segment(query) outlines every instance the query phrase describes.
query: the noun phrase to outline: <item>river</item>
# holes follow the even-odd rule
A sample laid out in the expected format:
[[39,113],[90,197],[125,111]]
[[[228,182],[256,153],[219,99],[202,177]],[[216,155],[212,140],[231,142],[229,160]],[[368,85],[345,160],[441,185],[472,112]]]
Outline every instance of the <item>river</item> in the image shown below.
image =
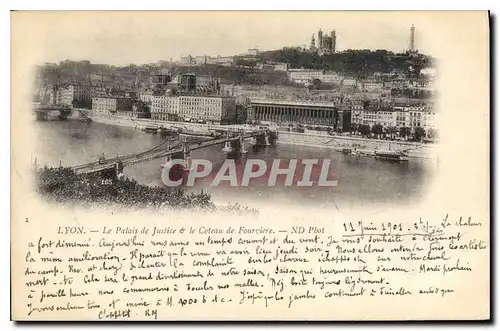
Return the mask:
[[[215,203],[240,203],[257,207],[260,202],[314,206],[345,208],[362,205],[381,204],[409,204],[421,198],[432,181],[436,166],[431,160],[419,159],[412,159],[408,162],[396,163],[378,160],[370,157],[363,157],[356,159],[330,149],[279,144],[275,146],[249,150],[245,158],[258,158],[270,163],[277,158],[284,160],[313,158],[322,160],[329,159],[339,185],[332,187],[287,187],[280,185],[270,188],[262,181],[247,187],[232,187],[228,185],[212,187],[203,182],[188,190],[197,191],[206,187],[211,193]],[[70,166],[94,161],[103,154],[108,157],[139,152],[158,145],[162,140],[161,136],[143,132],[137,129],[96,123],[86,123],[74,121],[35,122],[36,139],[35,155],[39,164]],[[160,159],[125,168],[124,175],[146,185],[161,185],[161,166],[165,161]],[[215,146],[192,152],[192,159],[207,159],[218,165],[227,157],[220,146]]]

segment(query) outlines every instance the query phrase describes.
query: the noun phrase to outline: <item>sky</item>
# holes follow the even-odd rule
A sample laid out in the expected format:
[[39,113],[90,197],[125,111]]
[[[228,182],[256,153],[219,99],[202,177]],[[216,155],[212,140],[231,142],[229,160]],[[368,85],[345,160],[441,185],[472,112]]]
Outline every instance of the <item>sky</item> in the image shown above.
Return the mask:
[[93,63],[102,63],[118,65],[153,63],[171,58],[175,61],[180,59],[181,55],[192,55],[225,56],[245,53],[249,49],[269,50],[278,49],[284,46],[309,46],[313,32],[316,38],[319,28],[328,33],[335,28],[337,35],[337,50],[354,49],[385,49],[397,52],[408,50],[411,24],[416,26],[416,47],[423,53],[437,40],[432,40],[432,18],[422,12],[363,12],[345,11],[341,12],[327,11],[243,11],[209,12],[205,11],[105,12],[21,12],[13,17],[13,38],[23,39],[23,47],[37,54],[40,62],[58,62],[66,59],[73,60],[88,60]]

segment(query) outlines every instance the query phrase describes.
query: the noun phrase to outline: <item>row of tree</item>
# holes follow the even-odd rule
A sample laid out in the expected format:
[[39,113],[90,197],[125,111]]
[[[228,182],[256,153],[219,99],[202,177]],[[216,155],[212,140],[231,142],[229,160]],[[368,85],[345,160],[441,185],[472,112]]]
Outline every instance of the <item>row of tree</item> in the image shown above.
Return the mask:
[[369,136],[373,135],[378,138],[389,139],[394,140],[397,136],[406,139],[404,140],[411,139],[417,141],[421,141],[423,138],[434,139],[438,138],[438,133],[436,129],[431,128],[426,131],[423,127],[417,127],[413,130],[409,127],[400,127],[398,128],[393,126],[385,127],[385,128],[380,124],[375,124],[371,126],[366,124],[361,124],[351,123],[350,131],[353,134],[359,133],[364,136]]

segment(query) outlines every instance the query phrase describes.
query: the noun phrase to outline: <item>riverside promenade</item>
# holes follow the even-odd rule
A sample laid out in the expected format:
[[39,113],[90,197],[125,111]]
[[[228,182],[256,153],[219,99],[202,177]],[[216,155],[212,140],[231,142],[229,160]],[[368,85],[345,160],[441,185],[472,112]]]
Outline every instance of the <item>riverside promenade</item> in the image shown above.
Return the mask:
[[[328,133],[309,130],[303,133],[289,132],[277,128],[279,137],[276,143],[281,144],[327,148],[338,151],[344,148],[354,148],[363,153],[369,155],[373,154],[376,148],[382,149],[407,150],[411,158],[437,159],[437,151],[436,144],[427,144],[397,140],[391,141],[392,140],[371,139],[354,136],[338,135],[329,135]],[[148,119],[142,119],[114,116],[92,116],[92,110],[83,110],[92,120],[98,123],[128,127],[142,130],[149,126],[153,126],[165,128],[174,128],[181,129],[192,132],[207,133],[215,131],[227,131],[244,129],[251,130],[259,129],[260,125],[250,125],[246,124],[234,125],[218,125],[183,122],[163,121]]]
[[350,136],[321,134],[313,133],[299,133],[278,131],[279,138],[278,141],[279,144],[285,144],[325,148],[329,148],[340,151],[343,148],[355,148],[360,152],[365,154],[372,155],[376,148],[384,150],[388,149],[395,150],[408,150],[409,156],[413,158],[418,158],[433,159],[437,158],[437,151],[436,144],[426,144],[414,142],[400,141],[396,140],[392,141],[390,140],[372,139]]

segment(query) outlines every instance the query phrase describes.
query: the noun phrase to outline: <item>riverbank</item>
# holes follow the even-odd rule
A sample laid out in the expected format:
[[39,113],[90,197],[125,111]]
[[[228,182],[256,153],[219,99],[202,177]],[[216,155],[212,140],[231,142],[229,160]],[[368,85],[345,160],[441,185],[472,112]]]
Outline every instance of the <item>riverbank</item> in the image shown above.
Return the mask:
[[[303,146],[319,148],[327,148],[338,151],[344,148],[355,148],[364,154],[373,155],[375,149],[407,150],[411,158],[416,158],[437,159],[436,144],[426,144],[404,141],[394,141],[338,135],[330,135],[325,132],[315,132],[313,131],[302,133],[282,131],[278,131],[278,144],[283,144]],[[218,125],[164,121],[148,119],[138,119],[118,116],[104,115],[94,115],[91,110],[84,109],[83,111],[95,122],[110,125],[115,125],[142,130],[149,126],[154,126],[166,128],[173,128],[182,129],[190,132],[204,134],[208,133],[212,130],[251,129],[255,126],[245,125]]]
[[356,150],[365,154],[373,155],[376,148],[382,149],[401,150],[407,150],[410,158],[425,158],[433,159],[437,157],[436,146],[432,144],[423,144],[412,142],[383,140],[344,136],[339,135],[337,136],[287,132],[279,131],[278,144],[283,144],[323,148],[327,148],[339,151],[343,148],[356,148]]

